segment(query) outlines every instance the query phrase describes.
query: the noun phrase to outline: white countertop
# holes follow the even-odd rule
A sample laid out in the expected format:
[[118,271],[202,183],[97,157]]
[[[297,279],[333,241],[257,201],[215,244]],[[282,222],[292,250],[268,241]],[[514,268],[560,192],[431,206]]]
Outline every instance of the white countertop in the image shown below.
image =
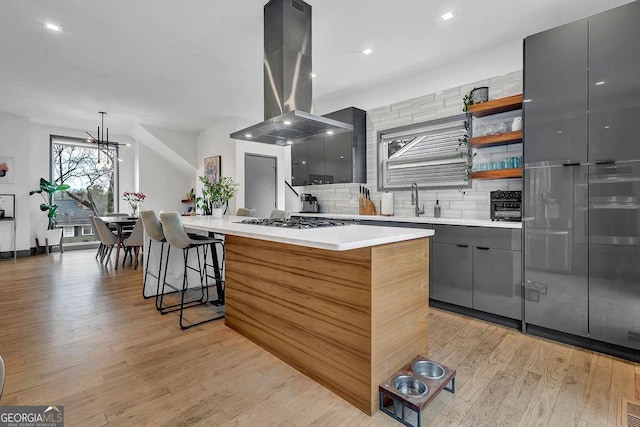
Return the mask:
[[308,229],[292,229],[240,223],[245,217],[231,216],[221,219],[214,219],[209,216],[186,216],[182,218],[185,227],[192,229],[251,238],[296,245],[337,251],[341,251],[374,246],[427,237],[434,235],[434,231],[429,229],[387,227],[375,227],[375,232],[371,226],[352,224],[344,226],[324,227]]
[[522,222],[502,221],[495,221],[479,219],[449,218],[438,218],[422,216],[423,217],[402,217],[392,216],[343,214],[321,213],[292,213],[293,216],[318,217],[323,218],[363,220],[400,222],[409,223],[416,223],[471,226],[488,227],[518,229],[522,228]]

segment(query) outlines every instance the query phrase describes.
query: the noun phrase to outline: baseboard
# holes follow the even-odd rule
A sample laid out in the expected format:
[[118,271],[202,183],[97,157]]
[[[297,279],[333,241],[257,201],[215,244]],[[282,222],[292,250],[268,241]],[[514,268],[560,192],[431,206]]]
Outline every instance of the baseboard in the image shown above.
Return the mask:
[[557,341],[605,354],[635,362],[640,364],[640,350],[637,350],[588,338],[578,336],[541,327],[529,324],[526,324],[526,333],[555,341]]
[[521,330],[522,322],[518,320],[473,309],[431,299],[429,299],[429,305],[432,307],[479,319],[498,324],[507,327]]

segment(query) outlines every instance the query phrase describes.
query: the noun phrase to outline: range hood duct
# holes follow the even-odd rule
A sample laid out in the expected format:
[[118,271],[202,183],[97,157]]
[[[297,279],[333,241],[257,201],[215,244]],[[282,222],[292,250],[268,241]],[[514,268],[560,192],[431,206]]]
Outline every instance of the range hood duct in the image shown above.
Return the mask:
[[311,6],[300,0],[272,0],[264,6],[264,121],[257,124],[230,134],[230,138],[279,145],[287,145],[302,139],[329,132],[337,134],[354,130],[353,125],[311,114],[312,104],[312,67],[311,48],[312,42],[311,23],[312,19]]

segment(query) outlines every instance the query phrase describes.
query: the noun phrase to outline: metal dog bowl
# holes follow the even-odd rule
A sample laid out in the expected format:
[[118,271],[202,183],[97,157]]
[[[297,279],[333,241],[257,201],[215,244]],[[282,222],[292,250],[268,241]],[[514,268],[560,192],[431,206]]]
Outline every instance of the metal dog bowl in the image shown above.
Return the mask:
[[413,363],[412,368],[413,372],[418,375],[430,379],[435,380],[443,378],[445,376],[445,372],[444,368],[440,365],[434,362],[430,361],[421,360]]
[[393,387],[401,393],[407,396],[415,398],[425,396],[428,392],[428,388],[425,383],[409,375],[402,375],[397,377],[393,381]]

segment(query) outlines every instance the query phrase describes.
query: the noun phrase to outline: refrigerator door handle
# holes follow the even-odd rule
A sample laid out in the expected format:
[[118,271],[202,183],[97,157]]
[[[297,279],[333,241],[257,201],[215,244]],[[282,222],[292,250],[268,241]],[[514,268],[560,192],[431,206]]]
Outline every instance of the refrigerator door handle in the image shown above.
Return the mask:
[[595,164],[598,165],[614,164],[616,163],[615,160],[611,159],[608,159],[604,160],[596,161]]

